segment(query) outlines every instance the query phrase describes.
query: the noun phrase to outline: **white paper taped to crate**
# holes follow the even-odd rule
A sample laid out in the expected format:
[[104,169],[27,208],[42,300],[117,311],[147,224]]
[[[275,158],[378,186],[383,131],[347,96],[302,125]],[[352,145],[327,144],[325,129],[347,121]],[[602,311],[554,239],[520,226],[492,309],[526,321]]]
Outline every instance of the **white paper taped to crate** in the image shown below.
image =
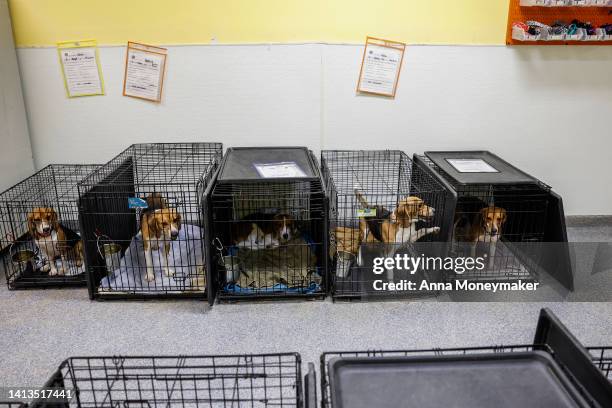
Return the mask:
[[455,168],[458,172],[463,173],[495,173],[500,172],[485,161],[481,159],[446,159],[449,164]]
[[306,177],[306,173],[299,167],[297,163],[293,162],[280,162],[278,163],[259,163],[254,165],[261,177],[266,178],[291,178]]

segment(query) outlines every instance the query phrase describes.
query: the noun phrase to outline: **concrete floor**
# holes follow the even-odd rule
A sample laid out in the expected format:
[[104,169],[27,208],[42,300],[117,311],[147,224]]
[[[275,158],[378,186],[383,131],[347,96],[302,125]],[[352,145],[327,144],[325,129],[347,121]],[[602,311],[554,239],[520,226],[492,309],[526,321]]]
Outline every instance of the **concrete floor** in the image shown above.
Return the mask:
[[[217,305],[211,309],[202,301],[90,302],[85,289],[7,291],[3,272],[0,288],[0,386],[41,386],[63,359],[72,356],[118,355],[232,354],[295,351],[301,353],[303,362],[318,362],[322,351],[448,347],[531,343],[539,311],[543,307],[550,307],[578,338],[586,345],[612,345],[612,303],[560,302],[534,303],[459,303],[426,301],[333,303],[329,300],[285,303],[249,303]],[[570,241],[612,242],[612,225],[596,227],[582,224],[569,228]]]

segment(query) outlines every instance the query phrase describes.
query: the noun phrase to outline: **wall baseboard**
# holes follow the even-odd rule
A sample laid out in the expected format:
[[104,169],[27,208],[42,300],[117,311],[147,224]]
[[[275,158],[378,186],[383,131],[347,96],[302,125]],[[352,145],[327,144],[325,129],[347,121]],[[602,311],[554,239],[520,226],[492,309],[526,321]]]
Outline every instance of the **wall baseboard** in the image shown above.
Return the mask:
[[584,227],[607,226],[612,226],[612,215],[575,215],[573,216],[566,216],[567,227]]

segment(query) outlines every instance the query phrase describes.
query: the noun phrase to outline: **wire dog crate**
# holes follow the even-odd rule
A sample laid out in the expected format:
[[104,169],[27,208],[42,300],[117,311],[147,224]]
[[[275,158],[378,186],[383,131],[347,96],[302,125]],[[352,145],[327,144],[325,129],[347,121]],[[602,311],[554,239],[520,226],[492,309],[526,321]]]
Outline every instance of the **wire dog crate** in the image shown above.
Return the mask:
[[0,194],[0,213],[1,247],[6,249],[8,256],[3,257],[6,279],[9,289],[84,286],[86,282],[82,245],[78,220],[78,192],[77,183],[97,168],[98,165],[53,164],[46,167],[11,188]]
[[408,280],[419,282],[424,279],[432,283],[440,279],[439,269],[425,267],[415,271],[404,271],[389,269],[374,271],[377,260],[394,257],[400,254],[409,254],[414,257],[443,255],[451,231],[447,211],[453,199],[444,183],[413,161],[402,151],[323,151],[321,155],[322,172],[330,200],[330,254],[333,260],[331,269],[333,282],[332,292],[335,299],[368,296],[433,295],[436,291],[426,290],[397,291],[391,290],[381,290],[381,282],[402,282]]
[[22,408],[27,406],[28,405],[18,402],[6,402],[0,401],[0,408]]
[[[209,260],[209,292],[216,292],[219,301],[230,301],[254,299],[303,298],[324,297],[326,292],[327,210],[327,201],[316,159],[308,149],[300,147],[276,147],[272,148],[229,148],[215,180],[207,192],[205,210],[211,215],[206,232],[210,234],[207,240],[214,254]],[[213,303],[215,299],[212,295],[208,302]]]
[[92,408],[113,407],[138,408],[179,406],[184,407],[305,407],[301,372],[301,361],[300,354],[281,354],[220,356],[133,357],[107,357],[71,358],[63,362],[46,386],[73,391],[74,398],[60,405],[52,405],[42,402],[36,402],[31,406],[36,408],[65,407]]
[[80,204],[79,210],[83,228],[89,292],[92,299],[128,299],[158,297],[195,297],[202,298],[206,296],[205,249],[202,230],[201,197],[222,157],[222,145],[217,143],[180,143],[176,144],[140,144],[132,145],[79,184]]
[[[513,374],[510,367],[503,363],[528,356],[547,357],[552,371],[559,366],[559,378],[567,381],[566,387],[575,390],[577,403],[566,406],[584,406],[601,408],[612,406],[612,376],[610,370],[612,347],[600,347],[584,348],[550,310],[543,309],[540,315],[533,344],[460,348],[443,348],[415,350],[329,352],[322,355],[320,361],[322,407],[341,408],[346,399],[361,401],[353,406],[395,407],[394,401],[399,399],[405,402],[401,406],[430,407],[446,406],[443,401],[454,401],[453,406],[475,408],[483,406],[497,406],[495,395],[502,395],[506,405],[516,402],[519,394],[526,394],[531,406],[552,406],[538,404],[551,395],[538,395],[548,393],[539,387],[538,379],[530,376],[528,367],[519,374]],[[493,368],[496,361],[500,362],[501,375],[486,375],[486,370]],[[364,378],[370,385],[361,385],[361,389],[346,397]],[[470,376],[460,364],[467,362],[475,378]],[[341,372],[352,366],[358,366],[361,371]],[[489,367],[473,365],[480,360],[486,360]],[[500,381],[504,384],[494,387],[482,384]],[[512,388],[515,382],[523,383],[521,389]],[[409,367],[420,364],[415,375]],[[468,383],[467,387],[456,388],[459,383]],[[482,395],[486,395],[484,405],[480,405]],[[437,381],[430,381],[429,375],[434,375]],[[526,391],[530,387],[536,389],[533,393]],[[471,393],[465,389],[480,390]],[[377,402],[372,405],[367,404],[373,400]],[[425,369],[422,363],[429,364]],[[436,368],[431,363],[439,364]]]
[[537,281],[542,269],[548,270],[569,289],[574,287],[568,251],[555,249],[554,259],[563,261],[550,267],[550,260],[545,258],[548,248],[544,242],[567,242],[567,237],[561,199],[551,191],[551,187],[518,169],[493,154],[483,151],[426,152],[424,156],[414,156],[415,162],[423,163],[430,173],[440,176],[447,181],[458,197],[453,212],[453,231],[451,243],[451,255],[457,257],[484,258],[480,268],[473,268],[462,274],[451,273],[446,276],[450,279],[466,279],[484,281]]

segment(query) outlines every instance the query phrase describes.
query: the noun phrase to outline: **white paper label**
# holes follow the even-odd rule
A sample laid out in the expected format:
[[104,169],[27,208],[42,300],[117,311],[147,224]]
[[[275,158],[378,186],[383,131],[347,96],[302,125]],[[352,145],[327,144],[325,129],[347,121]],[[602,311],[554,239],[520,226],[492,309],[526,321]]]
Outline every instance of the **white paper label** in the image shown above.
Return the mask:
[[70,96],[102,94],[102,87],[96,57],[96,49],[93,47],[85,47],[81,48],[65,48],[60,50],[61,58],[67,86],[68,92]]
[[393,94],[399,72],[402,56],[402,50],[370,44],[366,47],[360,81],[359,91],[378,93],[388,95]]
[[302,169],[294,162],[282,162],[278,163],[253,164],[261,177],[266,178],[291,178],[306,177],[306,175]]
[[495,173],[500,172],[485,161],[481,159],[446,159],[449,164],[455,168],[458,172],[463,173]]
[[161,93],[161,86],[163,71],[163,66],[165,62],[164,56],[138,50],[134,49],[129,49],[127,60],[127,67],[125,83],[125,91],[126,95],[138,97],[152,100],[156,100],[160,99]]

